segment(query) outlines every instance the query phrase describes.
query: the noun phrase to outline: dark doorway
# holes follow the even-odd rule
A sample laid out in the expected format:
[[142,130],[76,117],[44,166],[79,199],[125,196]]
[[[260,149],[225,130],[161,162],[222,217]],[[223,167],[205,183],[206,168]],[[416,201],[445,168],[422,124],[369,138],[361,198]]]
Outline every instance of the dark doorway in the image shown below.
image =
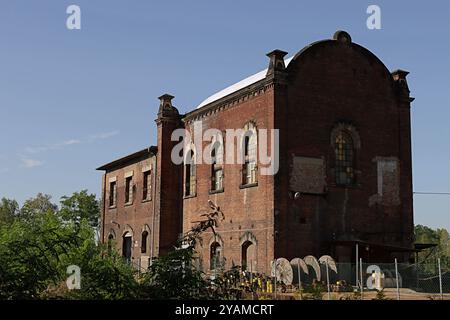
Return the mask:
[[123,236],[123,240],[122,253],[123,257],[129,262],[131,261],[131,251],[132,239],[131,234],[127,233]]

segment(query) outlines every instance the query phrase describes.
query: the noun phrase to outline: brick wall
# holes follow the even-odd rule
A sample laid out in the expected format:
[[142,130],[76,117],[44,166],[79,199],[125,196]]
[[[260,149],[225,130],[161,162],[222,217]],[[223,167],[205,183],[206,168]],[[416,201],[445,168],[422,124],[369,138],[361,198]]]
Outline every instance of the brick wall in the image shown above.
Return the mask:
[[[154,203],[154,187],[155,157],[148,155],[133,160],[125,165],[107,170],[103,178],[104,182],[103,192],[104,198],[104,216],[102,225],[104,230],[103,235],[103,241],[106,243],[110,234],[114,235],[117,251],[122,252],[123,235],[128,232],[132,234],[132,258],[134,263],[139,264],[139,260],[141,256],[148,259],[150,256],[152,248],[152,239],[157,243],[158,239],[154,239],[152,234]],[[143,170],[151,169],[151,175],[152,183],[151,198],[147,199],[143,199]],[[132,181],[133,187],[133,202],[129,204],[125,204],[125,176],[133,171]],[[116,178],[117,188],[117,193],[116,204],[113,208],[109,206],[109,181]],[[141,252],[141,237],[144,230],[149,232],[145,254]]]

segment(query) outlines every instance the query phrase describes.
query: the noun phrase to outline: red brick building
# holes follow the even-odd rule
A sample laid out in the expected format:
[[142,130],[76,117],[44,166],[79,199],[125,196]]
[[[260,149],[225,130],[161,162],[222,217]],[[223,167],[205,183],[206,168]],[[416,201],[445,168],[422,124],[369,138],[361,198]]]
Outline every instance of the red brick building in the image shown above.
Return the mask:
[[[291,58],[284,60],[286,52],[275,50],[268,54],[270,64],[268,68],[208,98],[194,110],[182,116],[172,104],[172,95],[162,95],[157,120],[157,145],[98,168],[106,171],[103,180],[103,204],[102,233],[103,241],[114,238],[125,256],[133,258],[143,266],[148,265],[148,257],[162,254],[172,247],[180,233],[188,231],[199,215],[208,211],[208,200],[220,206],[225,216],[217,229],[217,236],[207,232],[198,249],[203,270],[208,270],[223,262],[228,269],[232,264],[245,266],[259,272],[269,272],[272,259],[282,257],[289,259],[296,257],[330,255],[340,262],[354,261],[357,243],[361,249],[359,255],[364,261],[389,262],[395,257],[404,262],[409,258],[413,244],[413,214],[410,111],[411,99],[406,79],[408,72],[400,70],[392,72],[370,51],[353,42],[348,32],[338,31],[331,40],[318,41],[305,47]],[[172,162],[171,151],[178,142],[170,141],[173,130],[183,128],[192,134],[196,123],[201,123],[203,130],[214,128],[222,132],[231,129],[242,129],[243,135],[231,140],[227,135],[211,150],[213,163],[200,163],[198,145],[184,151],[185,155],[194,155],[180,164]],[[262,175],[263,166],[257,156],[260,149],[260,129],[278,129],[279,141],[274,144],[268,143],[268,155],[279,155],[279,171],[274,175]],[[242,146],[242,164],[222,161],[228,154],[227,144]],[[205,141],[201,145],[204,149],[212,141]]]

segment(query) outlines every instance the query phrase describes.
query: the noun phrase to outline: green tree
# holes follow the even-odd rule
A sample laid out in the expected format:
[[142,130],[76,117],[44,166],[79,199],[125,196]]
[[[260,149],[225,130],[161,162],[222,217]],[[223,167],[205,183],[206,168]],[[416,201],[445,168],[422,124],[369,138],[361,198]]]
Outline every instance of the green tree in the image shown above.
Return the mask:
[[432,229],[426,226],[420,225],[416,225],[415,228],[415,234],[416,242],[419,243],[432,243],[437,244],[439,240],[439,237],[435,230]]
[[28,220],[32,219],[36,215],[51,212],[56,212],[58,208],[55,204],[51,202],[51,196],[46,194],[38,193],[35,198],[31,198],[25,201],[21,209],[19,214],[20,218],[24,220]]
[[[58,211],[56,206],[50,202],[50,196],[39,194],[25,203],[18,216],[9,224],[0,224],[0,299],[124,299],[137,297],[138,284],[134,277],[135,271],[116,253],[107,254],[103,245],[97,245],[93,220],[97,203],[94,196],[83,191],[64,198],[62,205],[62,210]],[[65,282],[68,276],[66,270],[69,265],[78,265],[81,270],[81,290],[68,290]]]
[[[71,253],[65,257],[63,265],[66,266],[74,264],[80,267],[81,275],[81,288],[77,290],[68,291],[64,281],[48,289],[46,293],[57,293],[44,295],[45,298],[73,299],[82,300],[113,300],[134,299],[138,298],[139,285],[136,279],[136,271],[115,251],[108,253],[107,248],[103,245],[98,245],[92,237],[86,237],[83,243],[77,247],[72,249]],[[83,219],[81,231],[88,225],[87,221]],[[88,228],[92,231],[92,227]],[[55,288],[60,290],[53,290]]]
[[79,225],[82,220],[86,219],[93,228],[97,228],[99,224],[100,213],[99,202],[96,198],[96,194],[88,194],[88,190],[82,190],[81,192],[77,192],[73,193],[70,197],[65,196],[61,198],[61,207],[59,213],[63,220],[68,221],[72,221]]
[[63,271],[60,264],[61,256],[68,253],[71,247],[76,247],[79,243],[76,235],[69,226],[63,226],[57,216],[52,212],[34,215],[31,219],[23,220],[17,219],[10,225],[1,225],[0,230],[0,299],[37,299],[39,295],[49,284],[57,282],[62,277]]
[[[95,235],[98,213],[98,204],[94,196],[84,190],[69,197],[63,197],[60,211],[50,200],[50,196],[41,194],[27,201],[20,210],[20,214],[9,223],[0,223],[0,299],[189,299],[206,299],[239,296],[229,290],[231,279],[236,279],[237,275],[223,276],[213,284],[193,263],[197,257],[196,246],[201,240],[201,234],[208,229],[214,230],[217,225],[217,217],[223,213],[213,205],[213,213],[202,215],[207,218],[200,222],[178,242],[176,248],[167,254],[157,258],[144,276],[139,277],[133,267],[124,260],[117,252],[108,250],[107,246],[97,243]],[[66,270],[69,265],[77,265],[81,272],[81,289],[69,291],[66,284],[67,277]],[[2,208],[8,208],[8,217],[18,212],[18,206],[12,201],[2,201]]]
[[17,202],[17,201],[4,198],[2,198],[0,202],[0,225],[7,224],[11,224],[18,215],[19,213],[19,206]]
[[437,258],[441,258],[441,264],[445,266],[450,265],[450,236],[447,230],[443,228],[433,229],[426,226],[420,225],[415,225],[415,233],[416,243],[420,243],[435,244],[437,247],[419,253],[419,261],[424,262],[431,265],[435,265]]
[[219,218],[225,219],[223,213],[212,202],[210,205],[213,210],[211,213],[201,215],[206,219],[199,222],[187,233],[178,242],[175,248],[167,254],[159,257],[154,261],[149,270],[144,277],[141,286],[141,295],[143,298],[158,299],[206,299],[215,297],[211,283],[204,276],[204,275],[193,263],[196,258],[197,254],[195,249],[197,244],[202,241],[202,233],[209,229],[215,232],[214,228],[217,226],[217,222]]

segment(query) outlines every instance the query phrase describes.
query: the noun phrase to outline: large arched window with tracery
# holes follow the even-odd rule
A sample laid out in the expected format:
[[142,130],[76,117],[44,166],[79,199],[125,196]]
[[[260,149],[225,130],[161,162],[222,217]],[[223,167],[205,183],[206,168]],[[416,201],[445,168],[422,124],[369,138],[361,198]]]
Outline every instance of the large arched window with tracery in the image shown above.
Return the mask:
[[344,130],[340,130],[335,137],[335,169],[336,185],[351,185],[354,183],[355,173],[354,163],[355,161],[355,154],[354,143],[352,137],[349,132],[347,132]]

